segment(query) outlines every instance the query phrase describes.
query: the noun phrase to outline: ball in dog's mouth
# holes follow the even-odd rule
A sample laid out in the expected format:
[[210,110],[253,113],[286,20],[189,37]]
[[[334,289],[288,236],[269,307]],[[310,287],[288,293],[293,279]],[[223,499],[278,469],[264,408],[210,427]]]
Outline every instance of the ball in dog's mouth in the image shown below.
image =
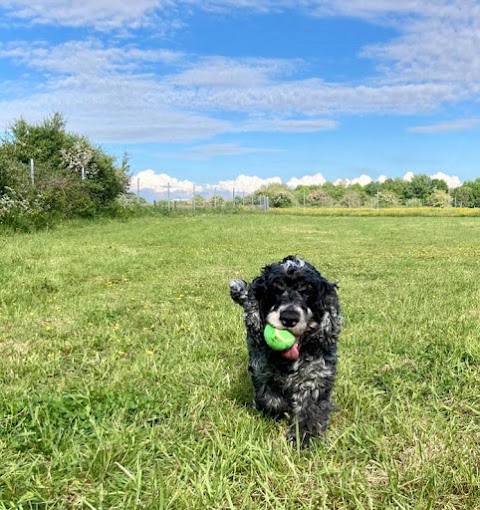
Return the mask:
[[300,353],[300,338],[287,329],[279,329],[267,323],[264,330],[264,337],[267,344],[271,349],[278,352],[284,358],[293,361],[298,360]]

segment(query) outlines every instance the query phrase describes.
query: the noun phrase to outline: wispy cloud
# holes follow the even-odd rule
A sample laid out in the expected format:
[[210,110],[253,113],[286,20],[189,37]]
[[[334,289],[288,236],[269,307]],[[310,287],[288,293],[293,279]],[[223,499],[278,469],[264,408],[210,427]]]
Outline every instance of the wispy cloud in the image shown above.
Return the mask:
[[99,30],[111,30],[123,27],[133,28],[148,25],[154,17],[158,21],[169,17],[164,8],[169,2],[162,0],[124,0],[120,2],[109,0],[84,0],[80,2],[73,2],[69,0],[37,0],[33,2],[26,0],[1,0],[0,7],[4,8],[7,16],[13,19],[34,24],[57,25],[72,27],[92,26]]
[[[249,131],[308,132],[336,129],[339,124],[337,120],[321,117],[344,113],[403,113],[431,110],[453,93],[449,85],[431,84],[368,86],[346,86],[326,83],[319,79],[289,79],[287,70],[298,65],[297,61],[249,59],[229,59],[194,56],[162,49],[141,49],[131,45],[111,47],[96,40],[68,42],[60,45],[36,44],[21,42],[0,46],[0,57],[7,58],[17,64],[43,72],[45,79],[31,89],[29,95],[0,103],[0,121],[9,122],[21,112],[28,112],[29,120],[41,118],[58,109],[72,120],[73,127],[101,141],[180,141],[209,138],[218,134]],[[154,63],[164,65],[168,73],[152,73],[149,66]],[[239,84],[229,79],[227,69],[237,73]],[[215,78],[215,65],[219,65],[219,77]]]
[[239,144],[231,143],[226,143],[222,144],[211,144],[199,145],[185,148],[183,151],[169,154],[167,154],[168,156],[182,159],[193,160],[207,160],[216,157],[234,156],[257,153],[266,153],[279,152],[279,149],[275,149],[252,147],[243,146]]
[[[149,39],[149,48],[135,46],[136,38],[110,38],[108,44],[93,38],[86,41],[70,41],[56,45],[43,42],[19,41],[0,45],[0,58],[7,59],[27,73],[33,69],[43,77],[32,84],[20,80],[15,84],[19,94],[12,98],[12,84],[8,85],[9,95],[0,101],[0,123],[5,125],[22,113],[36,121],[56,110],[62,111],[71,121],[71,127],[101,141],[138,142],[206,140],[222,133],[265,132],[303,133],[338,129],[340,115],[386,114],[403,115],[437,111],[440,107],[477,97],[480,92],[480,3],[474,0],[436,0],[428,3],[411,0],[354,0],[347,2],[340,0],[203,0],[126,0],[119,3],[112,0],[87,0],[80,2],[61,0],[0,0],[0,9],[4,18],[27,24],[49,24],[74,27],[91,27],[100,31],[128,29],[132,34],[140,27],[177,29],[187,24],[192,11],[218,11],[232,15],[240,9],[256,14],[292,9],[311,16],[346,16],[366,19],[374,23],[394,23],[398,35],[390,40],[363,48],[358,56],[370,59],[377,65],[377,74],[364,80],[341,83],[327,81],[302,59],[236,58],[217,55],[193,55],[158,47],[158,39]],[[410,127],[409,132],[434,133],[475,128],[479,119],[461,119],[430,126]]]
[[407,129],[408,132],[426,134],[437,133],[441,133],[455,131],[463,131],[473,129],[480,126],[480,119],[476,118],[470,118],[468,119],[460,119],[434,124],[421,126],[417,126],[411,127]]

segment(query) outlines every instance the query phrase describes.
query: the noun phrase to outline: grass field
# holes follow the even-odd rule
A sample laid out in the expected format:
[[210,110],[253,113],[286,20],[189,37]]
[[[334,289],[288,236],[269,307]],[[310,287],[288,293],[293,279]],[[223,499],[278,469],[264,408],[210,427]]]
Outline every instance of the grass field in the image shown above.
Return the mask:
[[[154,217],[98,223],[70,223],[52,231],[0,238],[0,509],[387,509],[480,509],[480,221],[476,218],[365,218],[247,214],[241,215]],[[340,347],[339,373],[335,393],[336,408],[325,441],[316,443],[309,451],[298,453],[283,438],[288,425],[267,420],[252,409],[241,310],[230,301],[227,281],[233,277],[252,278],[263,265],[293,252],[313,262],[330,280],[339,280],[345,322]]]

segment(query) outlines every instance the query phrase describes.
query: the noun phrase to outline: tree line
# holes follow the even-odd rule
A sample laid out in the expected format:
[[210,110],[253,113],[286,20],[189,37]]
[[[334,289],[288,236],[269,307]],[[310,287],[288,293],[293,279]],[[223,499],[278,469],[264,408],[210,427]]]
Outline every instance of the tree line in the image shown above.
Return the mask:
[[284,184],[272,184],[264,186],[252,195],[256,196],[268,196],[270,207],[289,207],[303,205],[314,207],[397,207],[401,206],[462,207],[480,207],[480,178],[470,181],[466,181],[459,187],[450,190],[444,180],[434,179],[426,175],[415,175],[409,182],[401,178],[387,179],[382,183],[373,181],[366,185],[355,184],[349,185],[335,185],[329,182],[319,185],[300,185],[293,190]]

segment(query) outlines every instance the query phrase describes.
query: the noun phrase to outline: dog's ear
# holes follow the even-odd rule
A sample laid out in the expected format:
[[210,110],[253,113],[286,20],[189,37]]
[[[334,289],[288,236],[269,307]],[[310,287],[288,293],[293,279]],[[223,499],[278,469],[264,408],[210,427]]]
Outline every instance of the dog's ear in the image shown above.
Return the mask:
[[[252,295],[256,300],[260,302],[265,296],[267,292],[267,277],[263,275],[254,279],[251,285],[250,290]],[[267,266],[264,270],[269,268]]]
[[230,281],[230,294],[233,301],[242,306],[247,301],[248,295],[249,285],[244,280],[238,279],[234,279]]
[[317,287],[319,290],[315,307],[321,310],[327,309],[333,306],[334,308],[338,307],[338,299],[336,290],[338,287],[337,283],[331,283],[323,277],[319,286]]

